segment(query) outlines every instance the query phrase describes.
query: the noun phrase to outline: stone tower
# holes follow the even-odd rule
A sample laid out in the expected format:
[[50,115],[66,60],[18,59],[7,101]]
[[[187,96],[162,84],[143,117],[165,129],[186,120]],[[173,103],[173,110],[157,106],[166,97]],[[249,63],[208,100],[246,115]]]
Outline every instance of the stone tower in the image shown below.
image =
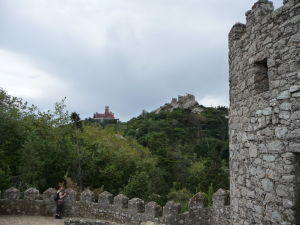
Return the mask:
[[284,6],[274,11],[273,3],[266,0],[259,0],[246,15],[246,24],[237,23],[232,28],[229,34],[230,95],[230,159],[231,183],[230,187],[231,209],[231,219],[233,225],[272,224],[281,224],[289,225],[300,224],[300,128],[300,0],[284,0]]

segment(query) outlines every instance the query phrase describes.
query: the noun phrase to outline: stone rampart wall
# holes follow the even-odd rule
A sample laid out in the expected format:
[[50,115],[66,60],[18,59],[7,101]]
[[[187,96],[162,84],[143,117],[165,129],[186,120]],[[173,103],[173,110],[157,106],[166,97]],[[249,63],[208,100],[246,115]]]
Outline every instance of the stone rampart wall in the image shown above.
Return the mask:
[[[170,201],[163,208],[155,202],[150,202],[145,205],[143,200],[136,198],[130,199],[122,194],[113,197],[111,193],[105,191],[98,196],[98,202],[95,201],[95,194],[91,191],[87,189],[80,194],[80,200],[76,201],[77,193],[71,189],[66,189],[67,195],[64,210],[64,215],[72,217],[91,218],[114,221],[118,223],[134,224],[140,224],[147,221],[155,222],[160,224],[173,225],[230,225],[230,213],[228,204],[229,196],[228,192],[221,189],[216,192],[213,197],[213,208],[204,208],[205,198],[199,193],[194,196],[190,201],[189,206],[189,211],[184,213],[180,213],[180,204]],[[56,190],[52,188],[48,189],[41,195],[37,189],[31,188],[22,193],[17,189],[11,188],[3,192],[3,197],[0,201],[0,214],[11,215],[21,214],[24,215],[34,215],[53,216],[55,211],[55,204],[54,197],[56,194]]]

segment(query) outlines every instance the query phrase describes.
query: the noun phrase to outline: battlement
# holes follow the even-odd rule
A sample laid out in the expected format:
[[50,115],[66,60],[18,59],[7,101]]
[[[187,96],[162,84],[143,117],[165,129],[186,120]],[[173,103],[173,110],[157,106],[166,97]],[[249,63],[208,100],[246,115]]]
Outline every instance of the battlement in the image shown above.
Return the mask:
[[274,11],[274,9],[273,2],[266,0],[259,0],[253,5],[252,9],[248,11],[245,13],[246,19],[246,26],[253,26],[253,24],[256,24],[261,22],[263,18]]
[[[229,47],[233,45],[235,41],[240,40],[243,35],[248,31],[248,34],[252,33],[264,33],[260,29],[265,26],[270,28],[268,29],[273,29],[271,25],[276,25],[273,23],[279,23],[284,24],[284,20],[288,20],[288,18],[295,13],[297,15],[297,9],[299,6],[299,0],[283,0],[283,6],[275,10],[274,9],[273,2],[268,0],[258,0],[252,7],[252,8],[245,13],[246,19],[246,24],[238,23],[234,25],[229,33]],[[247,38],[253,38],[248,36]]]
[[[111,193],[105,191],[97,196],[91,190],[87,189],[82,192],[78,195],[77,192],[71,189],[66,189],[67,194],[64,213],[65,216],[86,218],[107,219],[118,223],[137,224],[148,221],[172,225],[182,224],[187,225],[197,225],[220,224],[229,225],[229,205],[228,207],[229,192],[221,189],[216,192],[213,196],[213,208],[204,208],[206,199],[199,192],[190,200],[189,211],[181,214],[180,212],[181,206],[173,201],[169,201],[163,208],[155,202],[144,203],[144,201],[138,198],[129,199],[126,195],[120,194],[114,197]],[[50,216],[54,215],[55,209],[54,197],[56,194],[56,190],[52,188],[47,189],[42,195],[36,188],[30,188],[22,193],[17,188],[9,188],[3,194],[3,199],[0,199],[0,213],[5,215],[9,214],[36,215]],[[80,196],[78,201],[76,198]]]
[[229,42],[229,44],[233,43],[234,41],[238,40],[245,34],[246,30],[246,25],[241,23],[236,23],[231,29],[229,33],[229,38],[228,36]]

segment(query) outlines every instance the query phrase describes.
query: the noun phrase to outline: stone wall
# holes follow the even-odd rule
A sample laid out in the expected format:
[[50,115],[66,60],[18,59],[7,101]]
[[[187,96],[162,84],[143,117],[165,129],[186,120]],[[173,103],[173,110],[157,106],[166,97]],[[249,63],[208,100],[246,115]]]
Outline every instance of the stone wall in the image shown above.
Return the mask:
[[230,118],[229,122],[230,146],[230,177],[231,181],[230,190],[232,224],[282,224],[286,225],[293,224],[300,224],[299,216],[300,178],[299,160],[300,148],[300,0],[284,0],[284,4],[281,8],[274,10],[272,2],[265,0],[259,0],[246,15],[246,24],[237,23],[232,28],[229,34],[230,95]]
[[[221,189],[216,192],[213,196],[213,208],[204,208],[205,200],[203,196],[199,193],[194,196],[190,201],[189,206],[189,211],[184,213],[180,213],[180,204],[170,201],[163,208],[155,202],[150,202],[145,205],[144,201],[138,198],[129,199],[125,196],[121,194],[114,197],[111,193],[105,191],[98,196],[97,201],[95,201],[95,194],[88,189],[80,193],[80,201],[76,200],[78,195],[73,189],[66,189],[67,195],[64,210],[64,215],[69,217],[92,218],[116,222],[116,223],[137,225],[149,221],[159,224],[172,225],[230,225],[230,207],[228,206],[229,192]],[[0,201],[0,215],[14,215],[18,214],[25,215],[34,215],[53,216],[55,211],[55,204],[54,197],[56,194],[56,190],[52,188],[47,189],[42,195],[37,189],[30,188],[23,193],[14,188],[10,188],[3,193],[3,197]],[[80,221],[68,221],[72,224],[81,224]],[[99,221],[94,224],[105,224],[105,221]],[[84,220],[83,224],[88,223]]]

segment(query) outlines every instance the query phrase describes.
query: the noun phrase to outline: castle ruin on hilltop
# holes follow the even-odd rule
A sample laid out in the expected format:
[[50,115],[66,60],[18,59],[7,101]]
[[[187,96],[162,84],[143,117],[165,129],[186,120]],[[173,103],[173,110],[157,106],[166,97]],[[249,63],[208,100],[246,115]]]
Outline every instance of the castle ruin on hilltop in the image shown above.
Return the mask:
[[199,104],[196,100],[194,95],[191,94],[187,94],[183,96],[179,95],[178,98],[172,98],[171,102],[164,105],[153,111],[153,112],[157,114],[161,112],[171,112],[177,109],[188,109],[190,110],[194,113],[200,113],[203,111],[205,107]]
[[235,24],[229,34],[230,93],[229,133],[230,137],[230,175],[231,221],[232,225],[274,224],[291,225],[300,224],[300,109],[300,0],[284,0],[284,6],[274,11],[272,2],[265,0],[259,0],[246,15],[246,24]]

